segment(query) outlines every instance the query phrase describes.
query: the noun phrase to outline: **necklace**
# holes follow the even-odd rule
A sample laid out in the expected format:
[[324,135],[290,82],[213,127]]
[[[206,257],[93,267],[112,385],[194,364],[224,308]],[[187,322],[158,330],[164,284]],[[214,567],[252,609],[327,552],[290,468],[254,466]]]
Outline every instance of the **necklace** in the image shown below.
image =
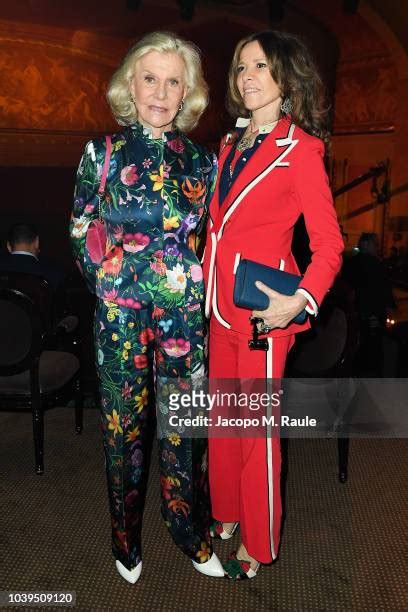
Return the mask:
[[[252,119],[249,125],[250,131],[247,135],[244,135],[238,143],[236,148],[241,152],[253,146],[256,136],[259,132],[259,128],[253,129]],[[273,126],[273,127],[278,123],[279,119],[278,119],[262,124],[262,128]]]
[[236,146],[237,150],[241,152],[253,146],[256,136],[258,133],[258,129],[257,129],[253,131],[251,130],[249,134],[243,136]]
[[[250,129],[250,132],[242,137],[236,146],[236,150],[242,153],[244,151],[252,147],[254,143],[259,132],[259,128],[253,129],[253,125],[252,120],[248,126],[247,130]],[[279,122],[279,117],[278,119],[262,124],[261,128],[272,126],[270,132],[275,126]],[[230,178],[232,178],[234,170],[235,164],[233,159],[229,166],[229,170]]]

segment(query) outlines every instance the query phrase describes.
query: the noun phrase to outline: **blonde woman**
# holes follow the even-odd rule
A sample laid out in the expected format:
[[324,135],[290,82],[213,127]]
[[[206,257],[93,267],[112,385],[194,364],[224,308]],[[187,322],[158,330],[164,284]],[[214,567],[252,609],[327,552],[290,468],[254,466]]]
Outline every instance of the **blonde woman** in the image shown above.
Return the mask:
[[[124,129],[111,137],[112,143],[106,193],[101,210],[107,233],[106,249],[102,259],[93,250],[93,242],[86,239],[93,222],[98,216],[98,192],[106,151],[105,139],[96,139],[87,145],[78,170],[71,234],[74,253],[86,279],[98,298],[95,319],[95,339],[101,398],[101,411],[112,526],[113,552],[119,573],[132,584],[138,580],[142,567],[141,533],[151,446],[155,429],[156,379],[176,381],[203,372],[202,271],[194,250],[192,237],[205,215],[216,177],[216,159],[184,134],[196,125],[208,102],[207,87],[202,75],[199,51],[193,44],[167,32],[154,32],[146,36],[131,49],[111,80],[107,95],[114,116]],[[159,458],[162,498],[162,514],[175,542],[192,561],[198,571],[211,576],[224,576],[223,569],[212,549],[208,526],[209,512],[204,441],[182,438],[175,430],[159,441]]]

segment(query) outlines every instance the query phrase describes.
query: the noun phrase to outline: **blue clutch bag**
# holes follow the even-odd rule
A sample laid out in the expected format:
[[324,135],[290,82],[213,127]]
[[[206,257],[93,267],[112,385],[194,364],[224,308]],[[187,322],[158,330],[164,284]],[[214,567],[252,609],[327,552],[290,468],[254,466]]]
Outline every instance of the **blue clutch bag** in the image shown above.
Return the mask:
[[[276,291],[285,295],[293,295],[298,287],[302,277],[271,267],[250,260],[242,259],[239,264],[236,271],[233,300],[236,306],[252,310],[265,310],[269,304],[269,298],[255,286],[255,281],[261,281],[267,286]],[[307,313],[305,309],[292,320],[300,325],[306,321]]]

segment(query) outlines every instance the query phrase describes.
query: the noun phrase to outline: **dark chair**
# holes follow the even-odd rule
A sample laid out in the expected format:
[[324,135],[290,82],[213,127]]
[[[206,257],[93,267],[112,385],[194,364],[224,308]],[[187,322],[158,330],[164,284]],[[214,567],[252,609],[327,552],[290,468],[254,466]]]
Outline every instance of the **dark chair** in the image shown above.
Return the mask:
[[16,289],[2,286],[0,290],[0,397],[2,408],[31,408],[32,413],[35,457],[35,470],[37,474],[42,474],[44,470],[44,410],[62,398],[68,390],[75,395],[75,429],[78,434],[82,431],[82,395],[80,381],[80,362],[74,354],[64,351],[44,349],[49,339],[49,331],[42,315],[45,311],[26,294]]
[[79,356],[79,344],[81,339],[78,335],[79,320],[77,316],[71,314],[67,315],[65,307],[65,293],[60,289],[54,289],[45,278],[29,273],[10,271],[0,271],[0,288],[4,288],[15,289],[27,295],[39,309],[43,328],[47,335],[47,344],[44,348],[49,348],[63,350],[67,350]]
[[354,358],[358,345],[358,323],[353,309],[349,307],[352,302],[351,296],[347,295],[346,290],[340,282],[323,303],[319,316],[312,324],[312,329],[307,332],[298,335],[295,347],[288,361],[286,373],[287,377],[300,379],[301,384],[314,384],[325,385],[327,392],[327,397],[331,396],[338,416],[333,423],[332,433],[338,436],[338,475],[340,482],[345,483],[348,477],[348,466],[349,438],[341,430],[343,425],[341,417],[346,404],[353,392],[352,371]]

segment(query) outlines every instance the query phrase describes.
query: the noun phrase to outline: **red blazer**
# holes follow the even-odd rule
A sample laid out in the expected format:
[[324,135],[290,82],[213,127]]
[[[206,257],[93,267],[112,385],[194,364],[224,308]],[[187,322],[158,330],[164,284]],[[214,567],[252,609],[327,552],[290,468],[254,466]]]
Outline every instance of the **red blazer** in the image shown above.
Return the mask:
[[[310,243],[312,258],[300,286],[308,301],[307,311],[317,316],[318,308],[340,269],[343,243],[323,162],[324,146],[321,140],[306,133],[287,119],[282,119],[249,160],[236,179],[220,209],[219,202],[219,181],[210,206],[206,248],[203,260],[203,268],[207,291],[206,300],[206,312],[208,317],[211,312],[224,327],[240,332],[250,334],[252,329],[249,321],[250,311],[236,307],[233,302],[234,273],[240,258],[246,258],[293,273],[299,273],[298,267],[291,251],[293,228],[299,216],[303,213]],[[290,324],[286,329],[276,329],[269,335],[276,336],[288,335],[307,329],[311,324],[307,321],[304,325]],[[222,141],[219,162],[220,174],[232,145],[228,134]]]

